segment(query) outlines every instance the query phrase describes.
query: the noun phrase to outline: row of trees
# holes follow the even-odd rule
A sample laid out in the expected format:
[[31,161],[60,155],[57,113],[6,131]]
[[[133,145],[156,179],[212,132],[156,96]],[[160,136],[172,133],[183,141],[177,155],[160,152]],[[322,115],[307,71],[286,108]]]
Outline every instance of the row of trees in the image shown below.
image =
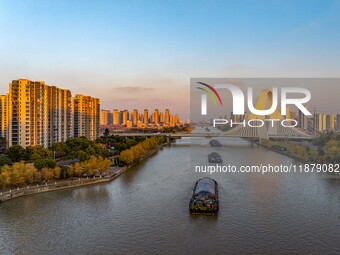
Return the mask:
[[[41,170],[46,167],[53,168],[57,165],[55,160],[62,159],[78,159],[81,161],[85,161],[89,159],[93,156],[100,156],[104,158],[114,155],[119,155],[122,151],[127,150],[136,145],[144,141],[147,137],[130,137],[130,138],[111,135],[107,134],[95,141],[88,140],[84,137],[75,138],[71,138],[64,142],[59,142],[53,143],[51,147],[45,148],[42,146],[28,146],[26,149],[19,145],[12,146],[5,151],[5,155],[0,156],[0,166],[9,165],[20,161],[33,162],[35,167],[39,170]],[[110,152],[109,148],[114,148],[114,151]]]
[[153,137],[147,139],[128,149],[121,152],[119,157],[119,161],[121,165],[127,165],[129,166],[135,163],[139,162],[140,159],[146,152],[155,148],[159,145],[165,142],[165,141],[164,137]]
[[0,185],[2,189],[9,187],[18,187],[24,185],[39,183],[42,181],[59,180],[61,175],[61,168],[57,166],[53,168],[49,168],[45,167],[40,172],[32,163],[16,162],[12,166],[6,165],[2,167],[0,175]]
[[111,148],[115,151],[112,152],[116,155],[118,155],[123,151],[129,149],[139,143],[145,140],[147,138],[144,136],[128,137],[124,137],[116,135],[110,135],[110,132],[107,128],[104,133],[104,136],[101,137],[96,139],[96,143],[100,144],[109,148]]
[[100,174],[101,175],[108,173],[110,168],[111,162],[111,160],[107,158],[105,160],[103,157],[99,156],[100,157],[93,157],[83,162],[78,162],[68,167],[67,172],[67,173],[69,177],[81,177],[85,175],[88,176],[92,176]]
[[90,159],[83,162],[78,162],[66,168],[61,168],[58,166],[52,167],[54,168],[45,167],[40,170],[35,167],[34,164],[30,163],[18,162],[13,164],[12,166],[6,165],[1,168],[0,175],[0,186],[3,190],[9,187],[19,187],[25,185],[35,184],[43,182],[54,181],[63,179],[67,179],[73,177],[80,177],[84,175],[91,176],[98,174],[104,174],[108,172],[111,164],[111,159],[105,159],[100,156],[98,157],[91,157]]
[[42,146],[30,146],[26,148],[26,149],[19,145],[15,145],[10,147],[6,152],[5,156],[0,157],[0,166],[13,163],[22,161],[33,162],[35,167],[40,170],[44,168],[44,167],[53,168],[56,166],[55,159],[73,159],[77,158],[81,161],[89,160],[91,156],[98,156],[107,157],[111,155],[108,149],[104,148],[99,144],[93,141],[89,140],[84,137],[78,138],[71,138],[64,142],[59,142],[53,143],[51,147],[45,148]]
[[340,163],[340,134],[332,133],[327,134],[322,134],[318,137],[313,140],[311,144],[310,143],[305,145],[294,144],[287,142],[274,142],[269,140],[263,139],[261,141],[262,144],[269,147],[274,144],[287,148],[287,154],[293,155],[305,160],[309,160],[313,162],[333,162]]
[[315,146],[319,146],[323,147],[324,146],[331,140],[340,141],[340,134],[338,133],[324,133],[326,134],[322,134],[313,140],[312,144]]

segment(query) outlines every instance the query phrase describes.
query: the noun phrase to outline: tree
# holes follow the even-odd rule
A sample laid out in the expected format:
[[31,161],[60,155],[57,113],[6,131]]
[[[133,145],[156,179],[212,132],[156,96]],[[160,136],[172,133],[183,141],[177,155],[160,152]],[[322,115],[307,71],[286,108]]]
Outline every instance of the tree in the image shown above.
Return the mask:
[[3,189],[4,189],[9,186],[11,185],[11,169],[8,165],[4,165],[1,170],[0,177],[0,184],[2,188]]
[[69,147],[71,151],[77,151],[84,150],[89,147],[94,147],[96,146],[94,142],[89,140],[84,137],[80,137],[76,138],[71,138],[66,141],[67,146]]
[[44,160],[48,159],[52,157],[52,153],[49,149],[45,148],[44,147],[40,145],[35,145],[37,146],[30,146],[26,148],[26,155],[28,160],[30,160],[34,161],[38,159],[44,159]]
[[84,151],[80,151],[77,153],[77,157],[80,161],[84,161],[88,159],[89,157],[89,155]]
[[53,143],[51,147],[49,148],[50,150],[51,151],[55,153],[55,158],[62,158],[66,156],[67,156],[70,151],[70,149],[66,143],[62,142],[55,142],[57,143]]
[[42,170],[45,166],[46,168],[46,161],[43,159],[38,159],[34,161],[34,167],[38,169],[38,170]]
[[12,162],[18,162],[22,160],[25,160],[26,156],[26,152],[24,148],[22,146],[18,145],[14,145],[9,148],[8,148],[7,152],[7,156],[9,157]]
[[110,131],[107,127],[104,132],[104,138],[105,138],[109,137],[110,133]]
[[124,150],[126,151],[122,151],[119,157],[119,160],[125,164],[129,166],[130,164],[131,166],[134,160],[134,157],[132,151],[128,150]]
[[319,156],[317,150],[313,149],[314,150],[310,150],[308,153],[309,155],[309,159],[312,161],[317,161]]
[[74,170],[74,175],[78,177],[80,177],[85,173],[86,173],[83,168],[81,164],[78,162],[76,163],[75,163],[73,168]]
[[39,175],[36,168],[31,164],[26,164],[25,167],[24,174],[25,182],[30,184],[34,183],[38,181],[40,181]]
[[12,167],[11,176],[11,185],[15,186],[19,186],[25,183],[25,166],[24,162],[17,162],[19,163],[15,163]]
[[57,166],[53,168],[54,172],[54,179],[59,180],[61,175],[61,168],[58,166]]
[[41,172],[42,179],[45,181],[48,181],[54,178],[54,169],[46,168],[46,167],[42,169]]
[[145,150],[142,146],[141,144],[138,144],[134,146],[130,149],[132,151],[133,155],[134,161],[138,161],[145,152]]
[[68,165],[66,172],[67,172],[67,176],[69,177],[73,177],[74,175],[74,168],[71,164],[69,167]]
[[1,158],[0,156],[0,166],[7,165],[11,164],[11,162],[10,158],[6,156],[2,156]]
[[99,157],[99,168],[101,169],[102,173],[105,173],[109,172],[111,164],[112,163],[110,159],[107,158],[105,159]]
[[55,160],[49,159],[50,160],[46,160],[46,166],[49,168],[55,168],[56,166],[57,165]]

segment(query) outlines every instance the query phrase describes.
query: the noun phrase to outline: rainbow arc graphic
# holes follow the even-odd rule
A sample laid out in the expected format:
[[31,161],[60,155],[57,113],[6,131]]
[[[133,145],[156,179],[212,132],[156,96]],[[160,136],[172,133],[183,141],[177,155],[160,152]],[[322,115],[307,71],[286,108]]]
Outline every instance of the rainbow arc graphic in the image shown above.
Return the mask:
[[217,105],[217,99],[222,107],[222,101],[220,96],[216,90],[210,85],[202,82],[196,82],[199,84],[207,88],[197,87],[196,88],[203,91],[208,95],[209,95],[215,105]]

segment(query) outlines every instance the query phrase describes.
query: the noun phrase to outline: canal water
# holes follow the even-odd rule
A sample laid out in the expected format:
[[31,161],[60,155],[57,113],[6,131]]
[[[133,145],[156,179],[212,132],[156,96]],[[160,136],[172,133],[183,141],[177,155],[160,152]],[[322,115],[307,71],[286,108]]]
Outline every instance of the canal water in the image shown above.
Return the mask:
[[[205,254],[340,254],[340,184],[339,179],[320,174],[262,174],[229,173],[209,174],[195,173],[194,165],[207,164],[207,155],[214,150],[222,156],[224,164],[243,165],[270,163],[274,165],[296,163],[291,159],[238,138],[218,138],[223,145],[219,148],[209,147],[210,138],[179,139],[169,147],[165,147],[143,162],[127,171],[110,183],[24,197],[0,204],[0,254]],[[204,176],[210,176],[219,182],[220,211],[217,216],[189,215],[188,206],[196,180]]]

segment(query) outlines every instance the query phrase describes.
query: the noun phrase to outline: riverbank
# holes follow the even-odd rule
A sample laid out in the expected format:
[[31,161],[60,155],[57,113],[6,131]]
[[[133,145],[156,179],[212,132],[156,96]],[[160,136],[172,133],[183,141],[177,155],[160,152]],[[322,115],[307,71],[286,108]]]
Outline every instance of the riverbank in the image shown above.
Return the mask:
[[246,140],[257,145],[265,148],[282,155],[289,157],[302,163],[316,163],[314,162],[309,162],[305,159],[299,157],[291,154],[286,151],[282,151],[274,149],[269,146],[262,144],[258,141],[255,141],[251,139],[243,138]]
[[[308,159],[302,158],[296,155],[292,154],[291,154],[289,150],[280,150],[273,148],[270,146],[268,146],[257,141],[254,141],[250,139],[245,139],[248,141],[252,143],[254,143],[258,145],[268,149],[276,153],[286,156],[295,160],[303,164],[334,164],[331,162],[326,163],[322,162],[315,161]],[[328,173],[339,175],[340,175],[339,173],[337,173],[329,171]]]
[[[53,183],[40,184],[24,187],[20,187],[4,192],[0,192],[0,203],[20,197],[25,196],[61,190],[66,189],[76,188],[84,186],[110,182],[128,169],[135,165],[135,164],[130,166],[118,167],[111,167],[109,172],[106,176],[80,178],[69,180],[64,180],[56,181]],[[165,145],[168,145],[172,142],[166,142],[151,150],[147,152],[141,157],[140,161],[144,160],[156,152]]]

